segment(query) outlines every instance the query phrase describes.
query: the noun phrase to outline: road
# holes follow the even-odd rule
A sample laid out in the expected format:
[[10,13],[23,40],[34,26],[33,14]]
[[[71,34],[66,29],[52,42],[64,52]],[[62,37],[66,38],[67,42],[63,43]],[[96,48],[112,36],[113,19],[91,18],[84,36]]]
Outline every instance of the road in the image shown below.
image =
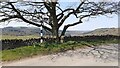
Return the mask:
[[37,56],[32,58],[22,59],[18,61],[9,62],[1,64],[4,66],[118,66],[118,44],[109,44],[109,46],[103,46],[105,45],[94,47],[88,47],[80,49],[74,50],[75,51],[71,50],[63,53],[52,54],[52,55],[41,56]]

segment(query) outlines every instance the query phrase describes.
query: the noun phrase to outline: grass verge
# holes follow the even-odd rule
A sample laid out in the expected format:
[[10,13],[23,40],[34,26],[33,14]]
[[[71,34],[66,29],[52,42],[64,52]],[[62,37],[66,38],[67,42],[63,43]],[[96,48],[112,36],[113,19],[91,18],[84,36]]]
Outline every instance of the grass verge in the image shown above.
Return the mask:
[[82,41],[78,42],[74,41],[69,41],[65,43],[59,44],[54,43],[50,43],[36,44],[32,46],[26,46],[14,49],[8,50],[6,50],[0,51],[0,55],[2,52],[2,61],[9,61],[18,60],[22,58],[35,56],[36,55],[44,55],[56,53],[60,52],[64,52],[68,50],[72,50],[84,47],[87,45],[94,45],[95,46],[105,44],[114,44],[112,43],[117,44],[118,44],[118,41],[116,40],[105,40],[103,41],[97,40],[95,41]]

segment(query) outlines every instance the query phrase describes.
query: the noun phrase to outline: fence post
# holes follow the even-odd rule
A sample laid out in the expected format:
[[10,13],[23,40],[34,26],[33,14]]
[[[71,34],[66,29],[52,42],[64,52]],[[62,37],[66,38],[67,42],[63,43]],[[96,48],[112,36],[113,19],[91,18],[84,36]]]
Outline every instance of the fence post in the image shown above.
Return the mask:
[[[40,43],[43,43],[43,33],[42,26],[41,26],[40,29],[40,33],[41,31],[40,35],[41,37],[40,36],[41,40],[40,38]],[[41,25],[42,25],[44,24],[41,23]]]

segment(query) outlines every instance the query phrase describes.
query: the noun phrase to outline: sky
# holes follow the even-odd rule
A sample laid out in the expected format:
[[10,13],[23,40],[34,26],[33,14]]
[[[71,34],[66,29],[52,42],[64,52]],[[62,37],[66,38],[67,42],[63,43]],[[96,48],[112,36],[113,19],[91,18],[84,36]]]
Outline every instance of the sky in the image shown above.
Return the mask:
[[[43,0],[0,0],[3,1],[12,1],[10,2],[17,1],[32,1],[41,2]],[[102,1],[110,2],[111,1],[116,2],[120,1],[120,0],[88,0],[90,1],[94,1],[95,2],[100,1],[104,2]],[[60,2],[76,2],[81,0],[57,0]]]
[[[84,22],[80,24],[75,26],[69,27],[68,30],[76,30],[81,31],[92,30],[100,28],[117,28],[118,26],[118,15],[113,14],[111,15],[109,16],[111,17],[103,16],[97,16],[96,18],[92,18],[81,20]],[[24,22],[18,22],[15,21],[11,22],[9,24],[5,24],[5,23],[0,24],[0,28],[7,27],[12,27],[10,26],[15,27],[35,27],[35,26],[28,24]],[[65,22],[60,28],[60,30],[62,30],[64,26],[65,25],[69,23],[75,22],[76,19],[71,16],[68,20],[67,18],[67,22],[66,20]],[[69,3],[63,3],[62,6],[63,7],[65,8],[65,5]]]

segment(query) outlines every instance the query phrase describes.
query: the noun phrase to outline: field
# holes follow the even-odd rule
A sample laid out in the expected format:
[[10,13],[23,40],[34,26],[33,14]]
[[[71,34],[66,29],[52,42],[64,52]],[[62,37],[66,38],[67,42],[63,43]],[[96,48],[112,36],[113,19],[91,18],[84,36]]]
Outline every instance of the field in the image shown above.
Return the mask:
[[1,36],[0,36],[2,40],[7,39],[23,39],[24,40],[34,38],[41,38],[39,36],[35,35],[22,36],[13,36],[7,35],[3,35]]

